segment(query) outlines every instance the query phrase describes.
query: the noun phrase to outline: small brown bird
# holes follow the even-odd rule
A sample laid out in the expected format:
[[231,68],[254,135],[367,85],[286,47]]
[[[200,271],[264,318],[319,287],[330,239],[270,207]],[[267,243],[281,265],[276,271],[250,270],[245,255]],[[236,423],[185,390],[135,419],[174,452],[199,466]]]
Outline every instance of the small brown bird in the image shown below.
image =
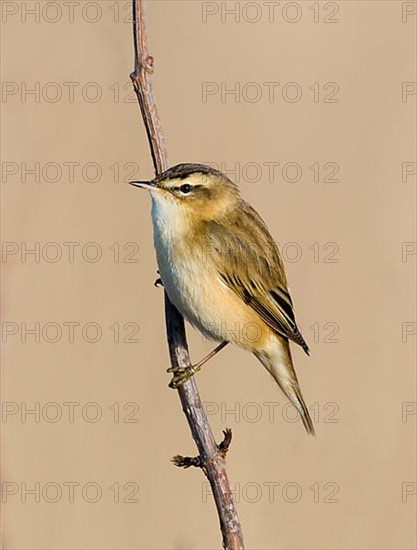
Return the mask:
[[[178,164],[150,181],[130,183],[151,192],[154,241],[161,280],[170,300],[187,320],[207,337],[221,342],[219,349],[231,342],[254,354],[271,374],[279,386],[296,408],[308,433],[314,434],[314,427],[300,389],[291,357],[289,341],[299,344],[308,355],[309,349],[296,324],[291,296],[288,290],[284,266],[277,247],[265,224],[253,208],[241,198],[237,186],[221,172],[202,164]],[[207,359],[187,369],[175,370],[172,386],[176,387],[196,372]]]

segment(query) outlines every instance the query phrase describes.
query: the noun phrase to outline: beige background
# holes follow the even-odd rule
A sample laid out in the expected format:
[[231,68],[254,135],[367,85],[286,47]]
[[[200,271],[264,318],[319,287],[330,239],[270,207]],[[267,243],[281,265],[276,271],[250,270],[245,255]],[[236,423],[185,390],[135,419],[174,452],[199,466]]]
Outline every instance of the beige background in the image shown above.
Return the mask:
[[[415,95],[402,99],[402,82],[415,82],[416,15],[401,21],[411,2],[378,1],[319,3],[319,22],[314,22],[313,2],[281,3],[271,23],[264,3],[239,3],[240,23],[229,15],[223,23],[224,3],[150,1],[148,7],[149,36],[156,65],[154,84],[172,164],[183,161],[223,163],[229,171],[239,162],[242,194],[260,211],[280,245],[285,245],[288,275],[300,324],[313,351],[310,358],[294,348],[295,360],[305,397],[314,413],[318,437],[309,439],[298,422],[294,424],[282,395],[254,358],[237,349],[225,349],[197,379],[217,438],[225,426],[233,428],[234,438],[228,464],[248,549],[415,549],[415,511],[415,336],[403,336],[415,323],[415,254],[402,259],[403,243],[415,241],[415,175],[402,182],[402,163],[415,161]],[[2,2],[2,80],[8,84],[2,101],[2,238],[9,254],[3,257],[3,424],[3,545],[9,549],[202,549],[220,548],[217,518],[200,470],[179,471],[168,460],[176,453],[196,453],[175,392],[169,390],[161,289],[153,289],[156,270],[147,197],[122,180],[153,175],[146,140],[127,79],[133,63],[130,23],[124,23],[129,2],[119,2],[120,22],[115,21],[116,3],[100,1],[100,19],[94,24],[94,5],[83,16],[79,5],[70,23],[67,8],[54,24],[57,11],[40,12],[40,22],[22,12],[36,3]],[[202,87],[208,82],[229,87],[255,83],[238,97],[213,95],[202,101]],[[310,165],[337,162],[339,182],[314,182]],[[337,103],[315,102],[310,85],[337,82]],[[116,343],[110,327],[119,322],[122,340],[130,331],[127,321],[139,326],[138,343]],[[190,329],[191,356],[197,360],[212,346]],[[83,339],[80,327],[98,322],[103,334],[96,344]],[[303,169],[299,182],[285,181],[280,168],[293,161]],[[282,98],[282,86],[295,81],[303,95],[294,103]],[[103,254],[95,264],[82,257],[81,249],[93,241]],[[103,92],[100,101],[89,102],[81,90],[90,81]],[[119,483],[121,501],[138,486],[137,503],[115,502],[115,483]],[[95,183],[93,168],[84,178],[81,170],[88,163],[99,163],[102,176]],[[34,175],[22,176],[23,164],[45,170],[36,183]],[[264,82],[280,82],[275,100],[270,103]],[[40,322],[40,342],[22,332]],[[273,181],[269,181],[267,162],[281,163]],[[40,258],[21,253],[39,242]],[[68,322],[77,322],[73,343],[68,342]],[[23,413],[39,402],[40,418]],[[77,242],[72,263],[65,242]],[[71,103],[65,82],[77,83]],[[57,262],[47,261],[54,256],[53,242],[63,254]],[[338,23],[322,22],[335,8]],[[39,98],[24,94],[38,82]],[[102,490],[101,500],[93,504],[94,485]],[[78,402],[70,423],[67,402]],[[55,344],[53,327],[56,322],[63,334]],[[114,261],[114,243],[120,243],[120,262]],[[202,22],[202,9],[219,10]],[[57,163],[63,174],[55,183],[53,164]],[[246,101],[258,88],[262,93],[257,102]],[[68,176],[68,162],[75,162],[73,182]],[[70,503],[68,482],[78,483]],[[39,484],[39,497],[23,493]],[[337,244],[336,262],[324,261],[334,249]],[[138,243],[138,250],[122,248],[129,242]],[[131,250],[136,263],[122,261]],[[114,162],[120,165],[120,179],[116,182]],[[62,91],[62,98],[53,103],[54,90]],[[257,163],[261,172],[255,179],[253,163]],[[101,419],[88,422],[100,409]],[[120,407],[119,423],[113,416]]]

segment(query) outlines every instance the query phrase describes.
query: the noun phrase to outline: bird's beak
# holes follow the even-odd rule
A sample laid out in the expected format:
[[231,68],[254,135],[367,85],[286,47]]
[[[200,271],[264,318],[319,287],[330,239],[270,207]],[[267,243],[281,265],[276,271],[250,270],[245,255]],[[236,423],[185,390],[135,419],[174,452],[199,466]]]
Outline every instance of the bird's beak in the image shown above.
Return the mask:
[[130,181],[129,184],[142,189],[152,190],[153,189],[157,189],[155,185],[155,184],[154,180],[151,180],[147,181]]

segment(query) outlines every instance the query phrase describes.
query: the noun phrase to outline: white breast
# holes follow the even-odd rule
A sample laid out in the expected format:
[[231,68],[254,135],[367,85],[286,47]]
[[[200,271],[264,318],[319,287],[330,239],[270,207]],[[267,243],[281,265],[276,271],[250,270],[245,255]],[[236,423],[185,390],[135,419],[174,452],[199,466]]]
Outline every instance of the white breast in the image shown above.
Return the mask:
[[225,339],[239,343],[239,336],[234,337],[233,333],[239,325],[246,321],[247,307],[219,278],[213,262],[204,253],[203,249],[194,250],[186,246],[186,233],[188,226],[180,211],[181,206],[164,197],[154,196],[152,203],[152,214],[154,233],[154,242],[161,279],[170,300],[190,323],[207,337],[219,341]]

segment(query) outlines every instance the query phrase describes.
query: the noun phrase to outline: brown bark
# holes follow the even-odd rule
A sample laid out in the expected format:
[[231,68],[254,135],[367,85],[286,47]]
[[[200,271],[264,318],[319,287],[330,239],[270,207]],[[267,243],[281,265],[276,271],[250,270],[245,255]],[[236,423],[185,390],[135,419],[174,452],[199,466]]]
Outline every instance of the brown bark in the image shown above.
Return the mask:
[[[225,458],[231,439],[231,430],[225,430],[222,444],[217,445],[205,412],[194,377],[193,377],[177,388],[183,410],[199,453],[199,457],[191,458],[177,456],[172,459],[175,464],[183,467],[196,466],[202,468],[211,486],[219,518],[224,548],[228,550],[244,550],[244,545],[239,520],[233,499],[226,470]],[[168,168],[167,152],[151,84],[150,75],[153,71],[153,58],[149,55],[147,47],[146,21],[144,11],[144,0],[133,0],[133,23],[135,58],[135,68],[131,77],[138,100],[147,134],[156,175]],[[190,365],[190,361],[183,318],[176,308],[171,304],[165,292],[165,311],[167,335],[171,365],[175,367],[186,367]]]

